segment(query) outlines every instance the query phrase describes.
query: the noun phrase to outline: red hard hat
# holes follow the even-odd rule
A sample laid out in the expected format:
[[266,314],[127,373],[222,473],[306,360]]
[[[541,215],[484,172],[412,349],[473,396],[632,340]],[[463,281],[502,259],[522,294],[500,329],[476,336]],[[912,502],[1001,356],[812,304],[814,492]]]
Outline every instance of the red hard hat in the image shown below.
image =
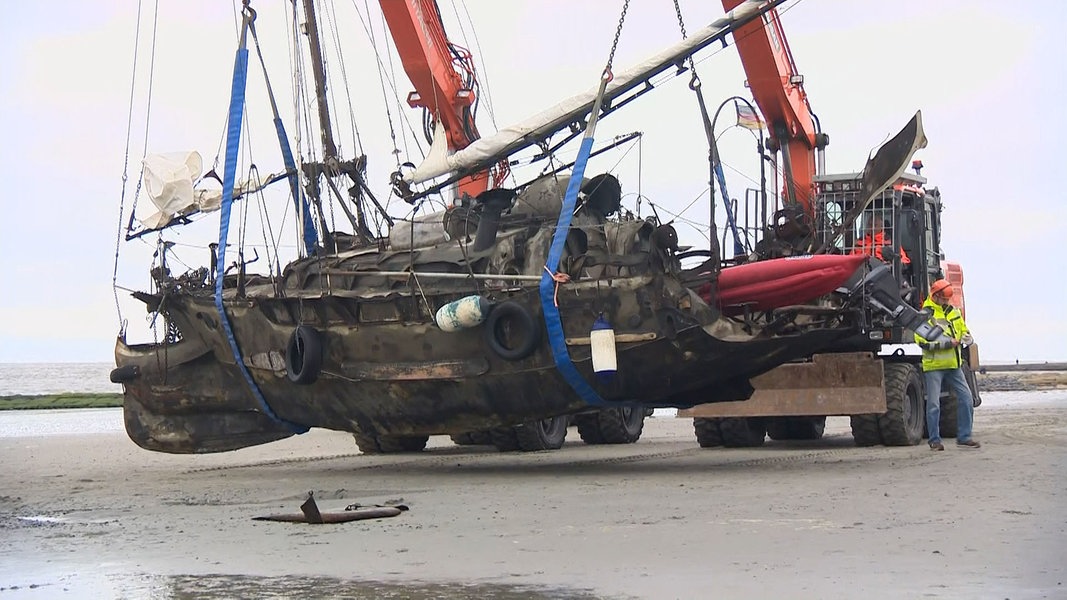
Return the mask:
[[951,298],[953,295],[953,289],[951,283],[945,279],[939,279],[932,284],[930,290],[931,296],[940,293],[947,299]]

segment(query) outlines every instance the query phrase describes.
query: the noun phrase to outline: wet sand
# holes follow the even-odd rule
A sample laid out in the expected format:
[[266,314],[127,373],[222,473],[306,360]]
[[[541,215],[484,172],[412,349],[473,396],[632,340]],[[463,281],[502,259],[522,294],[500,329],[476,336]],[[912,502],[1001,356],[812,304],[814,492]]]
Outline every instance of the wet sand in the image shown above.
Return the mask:
[[[643,439],[630,446],[586,446],[572,429],[563,450],[533,454],[499,453],[483,447],[456,447],[445,437],[432,437],[430,450],[418,455],[360,456],[349,434],[318,431],[265,446],[220,455],[174,456],[141,451],[120,432],[0,438],[4,469],[0,497],[0,599],[71,597],[175,598],[290,597],[409,598],[693,598],[697,597],[882,598],[1064,598],[1067,592],[1067,397],[1062,392],[1050,402],[1014,407],[988,402],[976,413],[976,436],[983,449],[932,452],[925,447],[854,448],[845,418],[830,419],[825,439],[815,442],[771,442],[757,449],[699,449],[689,420],[663,417],[648,419]],[[255,522],[253,516],[296,511],[310,490],[323,511],[341,511],[346,505],[402,502],[411,508],[397,517],[332,525]]]

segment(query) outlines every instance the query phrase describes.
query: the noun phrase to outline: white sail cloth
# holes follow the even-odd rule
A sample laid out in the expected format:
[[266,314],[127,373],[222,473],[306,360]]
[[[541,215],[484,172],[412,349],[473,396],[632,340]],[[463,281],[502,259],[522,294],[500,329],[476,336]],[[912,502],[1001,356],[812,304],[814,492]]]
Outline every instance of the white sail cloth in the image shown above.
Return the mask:
[[[534,141],[541,139],[582,118],[591,110],[600,85],[586,92],[567,98],[554,106],[517,124],[502,129],[495,134],[478,140],[466,147],[451,154],[432,151],[418,167],[404,175],[405,182],[416,184],[422,183],[451,172],[470,170],[497,156],[502,156],[521,149]],[[606,90],[606,98],[612,98],[621,89],[625,90],[676,63],[680,57],[688,56],[738,22],[747,19],[767,5],[766,1],[749,0],[707,26],[694,32],[691,37],[667,48],[635,66],[615,75]],[[444,138],[439,130],[434,137]]]
[[[201,155],[196,151],[181,151],[148,155],[143,161],[144,169],[144,185],[148,196],[157,209],[155,213],[139,219],[147,229],[157,229],[165,226],[177,217],[199,212],[210,212],[221,208],[222,187],[208,189],[195,187],[200,181],[203,165]],[[232,195],[236,198],[264,187],[258,182],[243,181],[236,184]],[[261,180],[267,183],[275,179],[276,175],[269,175]]]
[[147,195],[158,210],[153,214],[140,220],[147,227],[153,229],[165,225],[177,215],[194,205],[194,182],[202,173],[202,158],[198,152],[173,152],[149,155],[143,160],[144,172],[144,184]]

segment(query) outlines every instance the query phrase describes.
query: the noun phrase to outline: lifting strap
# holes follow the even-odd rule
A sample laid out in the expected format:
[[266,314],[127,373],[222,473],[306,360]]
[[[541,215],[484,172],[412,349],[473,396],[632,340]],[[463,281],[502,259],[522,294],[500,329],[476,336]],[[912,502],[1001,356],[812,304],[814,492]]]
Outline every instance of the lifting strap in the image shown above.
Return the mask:
[[539,288],[548,338],[557,369],[572,388],[590,405],[601,406],[607,404],[578,371],[570,357],[565,340],[561,317],[556,301],[556,291],[558,283],[561,279],[556,272],[569,231],[577,198],[593,143],[595,130],[608,84],[612,79],[611,67],[630,0],[625,0],[607,63],[601,76],[599,89],[593,105],[558,218]]
[[244,362],[223,303],[223,286],[225,271],[225,257],[236,170],[245,96],[248,55],[246,44],[246,34],[256,14],[246,5],[246,11],[238,49],[236,54],[228,119],[225,161],[222,195],[220,210],[220,225],[216,269],[215,292],[214,298],[220,321],[234,356],[235,363],[248,384],[251,392],[258,402],[263,413],[276,422],[286,426],[295,433],[300,434],[307,432],[308,427],[291,422],[278,417],[269,405]]

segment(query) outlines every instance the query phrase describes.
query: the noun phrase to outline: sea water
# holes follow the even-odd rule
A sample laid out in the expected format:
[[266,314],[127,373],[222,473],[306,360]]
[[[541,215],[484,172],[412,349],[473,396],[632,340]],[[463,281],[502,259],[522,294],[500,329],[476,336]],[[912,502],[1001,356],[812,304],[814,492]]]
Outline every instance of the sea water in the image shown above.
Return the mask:
[[43,395],[67,393],[122,393],[121,385],[109,382],[109,373],[115,366],[111,363],[0,363],[0,397],[12,395]]

